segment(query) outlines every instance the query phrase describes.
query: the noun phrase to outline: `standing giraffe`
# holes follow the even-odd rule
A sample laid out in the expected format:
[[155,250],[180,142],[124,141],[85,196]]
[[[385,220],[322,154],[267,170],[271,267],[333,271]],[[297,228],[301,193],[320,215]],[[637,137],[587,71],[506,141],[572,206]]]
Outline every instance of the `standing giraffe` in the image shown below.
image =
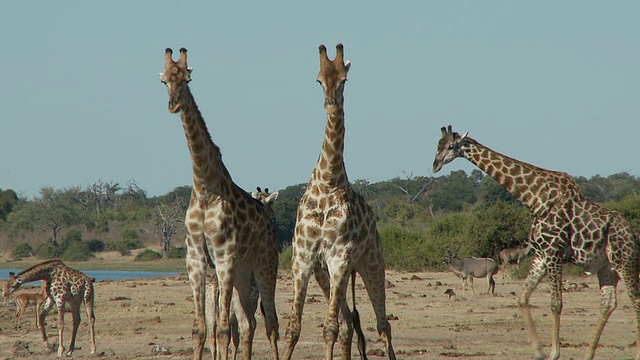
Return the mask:
[[361,275],[373,305],[377,321],[377,329],[384,341],[390,359],[395,359],[391,338],[391,327],[386,318],[384,261],[381,242],[377,231],[375,217],[365,200],[351,188],[348,181],[343,158],[344,142],[344,88],[350,63],[343,60],[343,45],[339,43],[336,47],[336,57],[332,62],[328,59],[325,45],[319,46],[320,64],[318,82],[322,85],[325,97],[324,108],[327,114],[326,130],[321,153],[305,192],[300,201],[293,241],[293,262],[292,269],[294,293],[292,313],[287,331],[285,359],[290,359],[300,335],[303,307],[309,280],[312,270],[329,303],[328,312],[324,323],[325,359],[332,359],[334,346],[339,332],[339,319],[347,324],[340,333],[340,341],[343,359],[351,359],[352,321],[346,301],[346,293],[349,277],[354,269]]
[[638,259],[638,234],[633,231],[629,223],[618,212],[605,210],[587,198],[573,179],[566,173],[547,170],[513,159],[487,148],[465,134],[461,136],[449,127],[441,129],[442,133],[433,165],[433,171],[437,172],[446,164],[458,157],[464,157],[492,177],[531,210],[534,218],[530,234],[530,245],[535,253],[532,265],[519,297],[519,302],[531,334],[535,357],[543,357],[540,343],[529,306],[530,296],[545,273],[549,273],[551,289],[551,311],[553,315],[551,359],[559,358],[559,331],[562,306],[562,264],[568,261],[585,268],[588,273],[597,273],[601,291],[601,312],[594,335],[585,355],[585,359],[592,359],[607,320],[616,307],[616,289],[618,281],[622,278],[636,313],[637,341],[636,359],[640,359],[640,294],[637,287],[638,273],[636,266]]
[[[252,197],[234,183],[222,160],[219,147],[214,144],[188,85],[192,69],[187,67],[187,49],[181,48],[178,62],[172,61],[172,49],[165,49],[165,71],[161,74],[161,81],[167,86],[169,97],[168,108],[170,113],[179,113],[185,134],[192,161],[193,173],[193,187],[189,206],[186,215],[187,270],[194,297],[195,315],[192,341],[194,348],[193,359],[201,359],[206,336],[205,311],[205,292],[207,267],[213,260],[220,290],[216,323],[216,330],[218,359],[228,359],[230,336],[229,315],[233,291],[236,292],[241,302],[248,301],[251,278],[253,273],[265,311],[265,327],[271,346],[273,360],[278,358],[277,340],[278,334],[278,321],[275,306],[275,293],[278,262],[278,253],[275,229],[265,205]],[[246,312],[250,305],[243,303],[244,314],[238,318],[244,358],[250,358],[255,324],[255,315]]]
[[39,323],[45,347],[49,350],[49,344],[47,339],[46,328],[44,321],[48,313],[55,303],[57,305],[58,317],[59,339],[57,356],[61,357],[64,352],[63,339],[65,303],[69,303],[73,320],[71,341],[66,355],[70,356],[74,351],[77,331],[80,324],[80,305],[84,302],[90,327],[91,343],[91,354],[95,353],[96,349],[94,328],[95,318],[93,310],[94,298],[93,283],[95,279],[67,266],[59,260],[50,260],[35,265],[21,272],[17,276],[11,271],[8,285],[10,293],[14,292],[24,283],[40,280],[44,282],[44,293],[46,297],[42,312],[39,315]]
[[[205,308],[207,326],[207,331],[212,352],[215,352],[216,346],[216,316],[210,316],[217,313],[219,289],[217,278],[214,273],[213,276],[208,276],[206,288]],[[237,352],[240,341],[240,336],[238,326],[238,316],[243,316],[242,305],[237,296],[234,292],[232,296],[230,312],[230,324],[232,351],[231,359],[235,360],[237,356]],[[270,216],[274,216],[271,207],[272,202],[277,199],[279,192],[270,193],[266,187],[264,192],[257,186],[257,192],[252,192],[251,196],[260,201],[266,206]],[[258,306],[259,291],[253,275],[250,284],[250,290],[247,299],[242,303],[249,304],[247,313],[254,314]],[[250,357],[250,355],[244,354],[245,358]],[[264,315],[264,310],[261,305],[261,310]]]

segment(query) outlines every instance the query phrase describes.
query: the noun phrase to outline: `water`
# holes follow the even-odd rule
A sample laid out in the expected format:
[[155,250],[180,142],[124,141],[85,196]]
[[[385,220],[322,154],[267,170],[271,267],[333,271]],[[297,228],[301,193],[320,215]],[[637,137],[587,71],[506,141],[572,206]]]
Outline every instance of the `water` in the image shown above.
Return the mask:
[[[93,277],[98,281],[109,280],[137,279],[154,278],[160,278],[164,277],[175,276],[179,274],[178,272],[160,272],[138,271],[121,271],[99,270],[80,270],[88,276]],[[18,273],[25,269],[0,269],[0,279],[9,279],[9,272]],[[38,282],[34,282],[35,286]]]

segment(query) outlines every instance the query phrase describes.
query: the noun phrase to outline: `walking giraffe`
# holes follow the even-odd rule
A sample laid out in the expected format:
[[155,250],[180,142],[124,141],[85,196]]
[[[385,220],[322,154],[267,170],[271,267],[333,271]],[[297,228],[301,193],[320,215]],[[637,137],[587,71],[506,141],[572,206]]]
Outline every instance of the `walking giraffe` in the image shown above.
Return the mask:
[[290,359],[300,335],[303,308],[310,275],[313,271],[329,302],[328,312],[324,323],[325,359],[332,359],[334,346],[339,332],[339,321],[347,323],[339,335],[343,359],[350,359],[353,328],[351,317],[346,301],[346,293],[349,277],[354,269],[361,275],[373,305],[377,321],[377,329],[384,341],[390,359],[396,359],[391,340],[391,327],[386,318],[384,261],[381,242],[376,226],[375,216],[363,198],[352,189],[349,184],[343,158],[345,128],[344,123],[344,86],[351,63],[343,61],[343,44],[337,44],[334,61],[328,59],[325,45],[319,46],[320,64],[318,82],[322,85],[325,97],[324,108],[327,114],[326,130],[321,153],[305,192],[300,201],[293,240],[293,262],[292,269],[294,293],[292,313],[287,331],[285,359]]
[[278,334],[278,321],[275,306],[275,293],[278,262],[278,253],[275,229],[268,211],[264,204],[243,190],[234,183],[222,160],[219,147],[214,144],[188,85],[192,69],[187,67],[187,49],[181,48],[179,61],[173,62],[171,49],[165,49],[165,72],[160,74],[162,82],[166,84],[169,96],[168,108],[170,113],[179,113],[183,126],[192,161],[193,173],[193,188],[185,222],[186,226],[187,270],[194,297],[195,317],[192,338],[194,349],[193,359],[201,359],[206,336],[205,305],[206,272],[210,262],[214,261],[220,293],[216,323],[216,339],[218,359],[228,359],[230,332],[229,316],[232,294],[236,292],[244,310],[243,317],[237,314],[244,358],[250,358],[255,325],[255,315],[247,312],[250,287],[252,274],[255,278],[265,311],[265,328],[270,342],[273,360],[278,358],[277,340]]
[[9,294],[15,291],[24,283],[40,280],[44,282],[46,299],[38,321],[45,347],[49,350],[49,345],[44,321],[48,313],[55,303],[57,305],[59,338],[57,356],[61,357],[65,350],[63,343],[64,321],[65,304],[69,302],[73,320],[71,341],[66,355],[70,356],[75,349],[75,343],[77,331],[80,324],[80,305],[84,302],[90,327],[91,343],[91,354],[96,353],[95,333],[94,329],[95,317],[93,310],[94,298],[94,292],[93,285],[94,279],[77,270],[70,268],[58,260],[50,260],[35,265],[21,272],[17,276],[11,271],[8,285],[9,289]]
[[441,129],[442,133],[433,165],[433,171],[437,172],[446,164],[458,157],[464,157],[492,177],[531,210],[534,218],[530,234],[530,245],[535,253],[532,265],[519,297],[519,302],[531,333],[533,349],[537,358],[543,358],[541,346],[529,306],[530,295],[545,274],[549,273],[551,289],[551,311],[553,315],[551,359],[558,359],[560,350],[559,341],[560,317],[562,309],[562,264],[568,261],[584,267],[588,273],[597,273],[601,291],[601,313],[591,342],[585,353],[585,359],[593,359],[604,326],[616,306],[616,287],[620,278],[624,282],[636,315],[636,359],[640,359],[640,295],[637,287],[638,279],[638,234],[633,231],[630,225],[618,212],[609,211],[590,201],[580,189],[576,182],[566,173],[547,170],[511,158],[487,148],[465,134],[461,136],[449,127]]

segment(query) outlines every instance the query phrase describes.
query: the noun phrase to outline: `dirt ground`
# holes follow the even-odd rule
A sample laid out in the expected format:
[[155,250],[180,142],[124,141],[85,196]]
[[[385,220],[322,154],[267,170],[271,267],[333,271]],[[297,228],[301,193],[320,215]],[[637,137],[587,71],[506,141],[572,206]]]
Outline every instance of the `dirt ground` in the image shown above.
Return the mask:
[[[532,359],[528,334],[515,299],[522,282],[497,276],[496,296],[482,294],[486,289],[486,280],[476,279],[476,296],[469,289],[463,297],[460,280],[450,273],[400,273],[391,271],[386,275],[392,284],[387,290],[387,310],[391,320],[394,345],[398,359],[442,359],[447,358]],[[79,330],[74,359],[100,358],[109,359],[189,359],[192,353],[190,339],[193,311],[190,286],[184,275],[171,278],[148,280],[105,281],[96,283],[96,329],[97,355],[90,355],[89,333],[85,313]],[[582,358],[599,313],[599,293],[595,276],[567,280],[576,283],[585,282],[588,286],[585,290],[565,293],[561,332],[562,359]],[[34,310],[30,307],[24,315],[19,329],[14,329],[15,308],[12,304],[7,307],[0,306],[0,359],[16,359],[20,358],[53,359],[56,353],[44,352],[39,331],[35,326]],[[635,330],[634,317],[623,285],[618,288],[618,306],[605,329],[596,357],[600,359],[615,359],[634,358]],[[304,311],[302,335],[294,353],[294,359],[320,359],[323,355],[322,326],[326,305],[320,290],[312,279]],[[357,299],[371,359],[381,358],[384,347],[377,334],[372,310],[363,287],[358,285]],[[534,293],[532,303],[543,343],[550,343],[550,317],[548,284],[543,282]],[[291,304],[291,278],[285,274],[278,283],[277,304],[280,322],[280,335],[284,336]],[[254,344],[254,359],[267,359],[269,348],[262,319],[258,313],[258,328]],[[56,316],[53,311],[47,318],[47,330],[52,344],[57,342]],[[65,346],[69,342],[71,315],[66,313]],[[449,299],[443,293],[450,287],[457,294]],[[279,343],[281,353],[284,345],[282,338]],[[336,359],[340,352],[336,346]],[[353,352],[358,354],[354,343]]]

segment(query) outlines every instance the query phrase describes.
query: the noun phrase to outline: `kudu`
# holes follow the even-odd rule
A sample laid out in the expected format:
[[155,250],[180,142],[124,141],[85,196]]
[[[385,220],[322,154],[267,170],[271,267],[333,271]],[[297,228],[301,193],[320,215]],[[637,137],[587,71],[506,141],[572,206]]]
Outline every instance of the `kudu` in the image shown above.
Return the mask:
[[471,286],[472,292],[475,296],[475,292],[473,284],[473,279],[487,277],[488,281],[488,285],[487,294],[491,292],[492,296],[495,292],[495,281],[493,277],[498,271],[499,267],[492,259],[486,258],[467,257],[464,260],[457,258],[455,250],[449,250],[447,255],[444,260],[444,263],[448,264],[455,275],[461,278],[463,282],[463,294],[466,294],[466,289],[467,279]]
[[501,261],[502,271],[502,279],[506,278],[506,269],[507,265],[512,264],[518,264],[523,258],[529,254],[530,248],[514,247],[516,248],[512,248],[504,249],[500,251],[499,256]]

